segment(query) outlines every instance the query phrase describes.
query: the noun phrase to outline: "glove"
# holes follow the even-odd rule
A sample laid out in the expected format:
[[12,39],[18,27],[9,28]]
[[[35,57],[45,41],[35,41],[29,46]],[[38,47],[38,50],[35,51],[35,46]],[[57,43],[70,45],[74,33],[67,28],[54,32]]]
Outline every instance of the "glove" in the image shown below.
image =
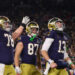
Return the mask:
[[24,18],[23,16],[22,22],[23,24],[27,24],[30,20],[31,19],[27,16],[25,16]]
[[20,74],[21,72],[21,70],[18,66],[16,67],[15,68],[16,73]]

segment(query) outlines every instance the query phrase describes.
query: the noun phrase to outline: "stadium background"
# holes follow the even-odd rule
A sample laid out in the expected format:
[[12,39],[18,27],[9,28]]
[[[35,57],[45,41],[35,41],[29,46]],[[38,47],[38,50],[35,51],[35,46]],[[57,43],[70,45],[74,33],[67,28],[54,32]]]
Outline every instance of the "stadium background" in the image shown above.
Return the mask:
[[[37,21],[40,26],[40,32],[39,37],[42,38],[42,42],[43,41],[46,34],[45,31],[46,33],[47,28],[47,24],[49,19],[53,17],[57,17],[61,18],[64,22],[66,27],[65,31],[68,35],[69,37],[69,41],[66,43],[68,43],[67,47],[67,51],[73,62],[75,63],[75,0],[0,0],[0,15],[4,15],[10,18],[10,19],[12,23],[14,28],[12,29],[16,29],[19,25],[20,24],[23,17],[23,16],[27,16],[26,15],[30,17],[31,19],[32,20]],[[43,62],[41,63],[44,64]],[[41,60],[43,61],[43,59]]]

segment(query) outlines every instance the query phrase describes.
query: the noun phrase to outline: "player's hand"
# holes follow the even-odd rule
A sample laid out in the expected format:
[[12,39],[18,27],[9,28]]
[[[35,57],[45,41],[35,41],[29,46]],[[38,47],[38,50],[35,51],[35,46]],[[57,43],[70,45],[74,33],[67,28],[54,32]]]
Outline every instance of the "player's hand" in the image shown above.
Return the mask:
[[56,68],[57,66],[58,65],[54,62],[50,64],[50,68]]
[[15,70],[17,74],[18,75],[21,73],[21,69],[17,66],[16,68],[15,66]]
[[71,68],[74,69],[75,69],[75,65],[73,64],[71,64]]
[[25,16],[24,18],[23,16],[22,22],[23,24],[27,24],[30,20],[29,16]]

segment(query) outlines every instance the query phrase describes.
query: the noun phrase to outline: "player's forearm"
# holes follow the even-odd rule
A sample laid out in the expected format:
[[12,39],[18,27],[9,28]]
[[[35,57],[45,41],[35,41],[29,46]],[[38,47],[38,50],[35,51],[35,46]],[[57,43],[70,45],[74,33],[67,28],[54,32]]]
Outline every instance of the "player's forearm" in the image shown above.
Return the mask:
[[42,55],[45,59],[47,61],[50,59],[47,52],[44,50],[42,50],[41,53]]
[[70,60],[70,58],[68,57],[66,57],[65,60],[66,61]]
[[65,61],[70,65],[74,64],[73,63],[69,57],[68,57],[64,59],[66,60]]
[[16,46],[16,50],[15,48],[16,52],[15,50],[15,56],[14,60],[15,62],[15,66],[19,66],[19,58],[21,53],[23,49],[23,43],[22,42],[18,42]]
[[49,64],[54,63],[54,60],[50,59],[50,57],[49,57],[47,52],[44,50],[41,51],[41,52],[43,56],[45,59]]
[[15,56],[14,60],[15,66],[19,66],[19,57]]
[[22,26],[21,26],[15,30],[12,34],[12,36],[14,40],[20,36],[23,31],[24,27]]

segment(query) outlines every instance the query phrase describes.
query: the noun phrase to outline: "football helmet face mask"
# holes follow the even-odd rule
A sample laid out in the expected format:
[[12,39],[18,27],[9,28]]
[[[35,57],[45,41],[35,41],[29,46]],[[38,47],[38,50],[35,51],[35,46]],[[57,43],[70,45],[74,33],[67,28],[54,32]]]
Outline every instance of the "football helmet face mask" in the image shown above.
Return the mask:
[[63,22],[60,18],[55,17],[51,19],[50,19],[48,23],[48,28],[50,31],[53,30],[63,31],[65,27],[64,23]]
[[36,22],[32,21],[30,22],[26,25],[26,33],[32,36],[36,35],[37,36],[39,32],[39,26]]
[[10,23],[10,20],[6,17],[4,16],[0,16],[0,28],[2,28],[4,30],[9,32],[10,30],[11,32],[12,26]]

